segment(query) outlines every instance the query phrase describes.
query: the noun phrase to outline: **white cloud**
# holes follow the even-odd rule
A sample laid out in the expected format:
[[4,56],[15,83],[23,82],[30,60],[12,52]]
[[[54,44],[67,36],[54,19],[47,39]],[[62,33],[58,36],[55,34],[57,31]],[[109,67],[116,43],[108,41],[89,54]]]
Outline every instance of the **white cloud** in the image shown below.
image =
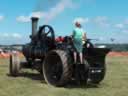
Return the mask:
[[6,45],[15,44],[23,44],[27,42],[25,41],[29,41],[28,40],[26,37],[19,33],[12,33],[8,32],[10,33],[5,32],[7,33],[2,33],[2,35],[0,35],[0,44]]
[[105,39],[104,37],[99,37],[100,42],[101,41]]
[[35,12],[31,12],[33,13],[29,16],[31,17],[34,17],[41,18],[46,16],[46,13],[44,12],[39,11]]
[[12,36],[13,38],[20,39],[22,38],[21,34],[17,33],[13,33]]
[[105,16],[97,16],[94,20],[94,21],[96,24],[97,25],[101,27],[109,27],[110,25],[108,22],[108,18]]
[[0,20],[1,22],[4,18],[4,16],[2,15],[0,15]]
[[89,18],[78,17],[74,19],[73,23],[78,22],[82,23],[80,24],[88,23],[89,22]]
[[122,30],[122,32],[128,34],[128,29],[124,29],[126,30]]
[[31,17],[34,17],[41,18],[47,15],[44,15],[46,14],[40,11],[36,12],[32,12],[30,15],[26,16],[22,15],[17,17],[16,20],[19,22],[26,23],[31,21]]
[[125,27],[124,24],[123,24],[119,23],[121,24],[116,24],[115,26],[116,28],[123,29]]
[[73,2],[71,1],[73,0],[60,0],[55,6],[51,8],[46,12],[41,11],[33,12],[27,16],[22,16],[24,15],[17,17],[17,19],[16,20],[20,22],[30,22],[30,18],[33,17],[43,18],[44,19],[46,23],[53,19],[58,15],[63,12],[66,8],[73,8],[74,6]]
[[128,19],[125,19],[124,22],[124,24],[128,24]]
[[46,21],[47,22],[51,20],[61,13],[67,8],[72,8],[73,6],[73,4],[72,0],[59,0],[61,1],[57,4],[55,5],[57,6],[55,6],[48,11],[50,12],[47,12]]
[[26,22],[30,22],[30,16],[22,16],[24,15],[18,17],[15,19],[19,22],[21,22],[25,23]]
[[9,34],[7,33],[3,33],[2,37],[9,37]]
[[1,38],[10,38],[17,39],[21,39],[22,37],[22,35],[18,33],[3,33],[3,35],[0,35]]

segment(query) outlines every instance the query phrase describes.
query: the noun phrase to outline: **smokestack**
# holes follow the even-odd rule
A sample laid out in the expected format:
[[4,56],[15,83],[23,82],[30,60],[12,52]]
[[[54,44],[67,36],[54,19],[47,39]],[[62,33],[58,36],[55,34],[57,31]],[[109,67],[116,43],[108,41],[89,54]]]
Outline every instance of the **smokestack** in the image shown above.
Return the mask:
[[32,22],[32,36],[35,36],[37,34],[37,30],[38,22],[39,18],[35,17],[33,17],[31,18]]

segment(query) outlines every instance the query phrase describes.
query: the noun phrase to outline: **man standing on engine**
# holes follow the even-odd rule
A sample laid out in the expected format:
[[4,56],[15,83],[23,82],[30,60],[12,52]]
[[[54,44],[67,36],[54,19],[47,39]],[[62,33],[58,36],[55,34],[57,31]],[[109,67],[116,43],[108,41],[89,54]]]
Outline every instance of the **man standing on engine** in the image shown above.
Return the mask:
[[83,31],[82,26],[80,22],[79,21],[75,21],[75,27],[73,31],[72,38],[73,36],[73,41],[76,51],[74,51],[74,63],[77,63],[77,52],[79,55],[80,59],[80,63],[83,64],[83,54],[82,53],[83,49],[82,51],[83,47],[83,41],[85,44],[86,38],[86,34],[84,30]]

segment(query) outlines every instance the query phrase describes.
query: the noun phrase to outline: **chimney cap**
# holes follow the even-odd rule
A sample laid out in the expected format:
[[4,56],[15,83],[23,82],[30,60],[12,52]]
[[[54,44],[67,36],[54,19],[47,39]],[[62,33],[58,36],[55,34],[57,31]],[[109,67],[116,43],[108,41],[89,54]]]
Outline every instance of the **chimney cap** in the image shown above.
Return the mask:
[[37,17],[31,17],[31,20],[39,20],[39,18]]

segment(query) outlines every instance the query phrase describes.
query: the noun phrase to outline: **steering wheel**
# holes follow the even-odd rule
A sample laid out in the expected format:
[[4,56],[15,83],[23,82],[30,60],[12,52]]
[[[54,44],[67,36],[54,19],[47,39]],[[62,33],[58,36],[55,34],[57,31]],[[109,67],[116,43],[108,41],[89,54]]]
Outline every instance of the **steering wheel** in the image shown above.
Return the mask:
[[84,45],[85,48],[94,48],[94,46],[91,42],[92,39],[87,39],[85,44]]
[[43,40],[50,39],[53,43],[55,40],[55,36],[53,28],[49,25],[45,25],[41,26],[39,30],[38,35],[39,40]]

